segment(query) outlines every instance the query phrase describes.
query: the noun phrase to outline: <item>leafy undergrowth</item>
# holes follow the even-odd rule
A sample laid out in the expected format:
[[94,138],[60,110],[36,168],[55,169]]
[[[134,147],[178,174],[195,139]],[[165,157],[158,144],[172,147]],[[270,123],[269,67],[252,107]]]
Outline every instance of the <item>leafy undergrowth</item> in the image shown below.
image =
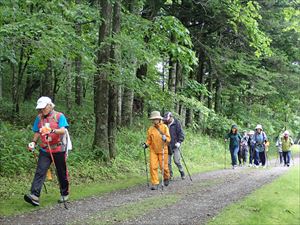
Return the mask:
[[300,175],[299,165],[293,168],[286,174],[276,180],[272,183],[261,188],[243,200],[226,208],[221,214],[208,223],[210,225],[238,224],[243,225],[266,224],[295,225],[300,223],[300,208],[299,204],[300,200],[300,183],[299,179]]

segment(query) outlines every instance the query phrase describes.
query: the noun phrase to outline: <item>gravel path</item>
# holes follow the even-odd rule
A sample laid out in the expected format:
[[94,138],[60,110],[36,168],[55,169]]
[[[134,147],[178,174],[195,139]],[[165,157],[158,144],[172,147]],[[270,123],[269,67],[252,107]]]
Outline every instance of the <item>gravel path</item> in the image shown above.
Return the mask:
[[[64,209],[63,204],[59,204],[29,213],[11,217],[0,217],[0,224],[71,224],[83,224],[92,223],[103,224],[103,223],[128,224],[204,224],[211,218],[216,215],[226,206],[244,197],[265,184],[269,183],[279,176],[289,170],[289,168],[283,167],[273,167],[274,163],[269,168],[265,169],[247,168],[245,167],[234,170],[230,169],[216,171],[193,175],[193,183],[189,179],[181,180],[178,179],[171,182],[169,186],[163,189],[165,190],[151,191],[145,186],[137,186],[124,190],[118,191],[99,197],[93,197],[68,203],[68,210]],[[101,221],[101,213],[108,212],[121,206],[121,207],[148,199],[152,197],[163,197],[168,195],[178,196],[178,201],[171,205],[160,208],[154,208],[134,218],[120,221],[113,218],[105,221]],[[299,165],[299,158],[295,158],[295,165]],[[97,218],[91,221],[90,218]]]

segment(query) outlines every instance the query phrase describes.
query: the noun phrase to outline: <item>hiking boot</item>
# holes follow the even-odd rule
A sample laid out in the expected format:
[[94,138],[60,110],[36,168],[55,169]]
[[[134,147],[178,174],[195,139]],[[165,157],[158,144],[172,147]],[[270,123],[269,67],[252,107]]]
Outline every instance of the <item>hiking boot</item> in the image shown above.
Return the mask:
[[152,185],[150,189],[153,190],[158,190],[158,185]]
[[165,179],[164,182],[164,186],[168,186],[169,184],[169,179]]
[[28,194],[24,195],[24,200],[29,203],[33,205],[34,206],[39,206],[39,197],[36,196],[32,194]]
[[67,202],[67,201],[69,197],[69,195],[65,195],[67,196],[61,196],[61,197],[58,201],[58,203],[62,203]]
[[185,175],[184,171],[179,171],[181,176],[181,179],[184,180],[185,179]]

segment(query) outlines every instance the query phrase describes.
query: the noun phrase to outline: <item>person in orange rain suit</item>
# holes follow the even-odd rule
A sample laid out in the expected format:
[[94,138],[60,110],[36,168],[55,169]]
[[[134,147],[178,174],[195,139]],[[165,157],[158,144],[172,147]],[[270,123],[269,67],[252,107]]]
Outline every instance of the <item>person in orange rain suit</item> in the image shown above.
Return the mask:
[[153,126],[150,127],[147,132],[147,141],[143,144],[145,148],[150,147],[150,166],[151,186],[151,190],[157,190],[159,183],[158,167],[159,165],[162,171],[163,157],[163,150],[164,152],[164,169],[163,167],[164,173],[164,185],[168,187],[169,181],[170,176],[168,166],[168,145],[171,139],[168,127],[162,122],[162,118],[159,111],[152,111],[149,119],[152,120]]

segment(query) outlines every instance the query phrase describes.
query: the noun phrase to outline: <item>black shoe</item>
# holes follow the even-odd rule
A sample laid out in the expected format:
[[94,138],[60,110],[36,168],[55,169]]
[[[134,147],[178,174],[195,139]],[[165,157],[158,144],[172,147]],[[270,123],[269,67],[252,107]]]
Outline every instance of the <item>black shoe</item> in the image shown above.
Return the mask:
[[152,185],[150,189],[153,190],[158,190],[158,185]]
[[34,206],[39,206],[39,198],[37,196],[30,194],[26,194],[28,195],[24,195],[24,200],[29,203],[33,205]]
[[185,179],[185,175],[184,171],[179,171],[181,175],[181,179],[184,180]]
[[169,184],[169,179],[165,179],[164,182],[164,186],[168,186]]

